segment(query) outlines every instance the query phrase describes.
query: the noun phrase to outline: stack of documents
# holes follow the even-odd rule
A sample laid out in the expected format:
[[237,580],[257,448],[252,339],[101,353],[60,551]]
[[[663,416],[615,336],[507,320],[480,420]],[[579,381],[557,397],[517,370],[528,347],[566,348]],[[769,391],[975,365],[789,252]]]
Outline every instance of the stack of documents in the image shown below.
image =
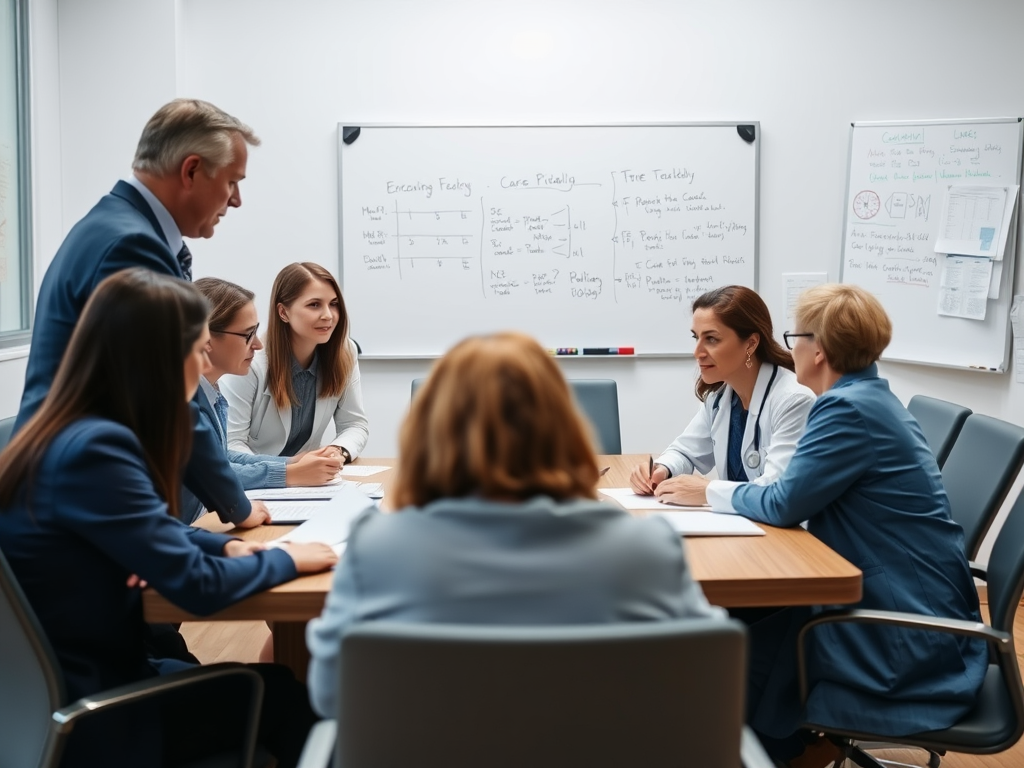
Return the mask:
[[354,488],[344,488],[330,499],[319,504],[302,524],[267,545],[272,547],[291,542],[325,543],[331,546],[340,554],[344,549],[352,522],[364,512],[376,506],[373,500]]
[[736,514],[712,512],[708,505],[694,506],[673,505],[661,502],[657,497],[636,495],[630,488],[599,489],[601,493],[616,501],[619,505],[630,511],[641,510],[656,510],[656,515],[667,520],[673,528],[683,536],[765,536],[764,530],[748,519]]
[[265,501],[271,515],[274,524],[294,524],[303,522],[323,508],[331,501],[344,494],[354,492],[365,499],[382,499],[384,486],[380,483],[362,483],[343,480],[329,485],[312,487],[298,486],[270,489],[255,489],[245,492],[248,499]]

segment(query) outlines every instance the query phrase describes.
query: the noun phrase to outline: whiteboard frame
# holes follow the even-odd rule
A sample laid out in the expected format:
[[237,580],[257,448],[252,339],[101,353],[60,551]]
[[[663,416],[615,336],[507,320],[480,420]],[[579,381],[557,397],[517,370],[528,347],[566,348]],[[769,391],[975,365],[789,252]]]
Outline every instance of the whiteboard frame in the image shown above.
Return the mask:
[[[572,128],[691,127],[737,127],[741,125],[755,125],[754,152],[754,277],[752,289],[759,292],[760,272],[760,158],[761,124],[756,120],[737,120],[733,121],[706,121],[684,122],[657,121],[651,122],[610,122],[575,124],[557,124],[509,123],[502,122],[469,124],[459,123],[404,123],[342,121],[338,123],[337,136],[338,164],[338,270],[339,282],[344,294],[344,224],[341,213],[343,209],[342,158],[344,150],[343,131],[345,127],[374,128]],[[583,356],[558,356],[559,360],[577,359],[598,360],[634,360],[638,358],[693,358],[693,352],[676,353],[638,353],[631,355]],[[442,357],[444,353],[413,355],[368,355],[360,352],[359,359],[386,360],[435,360]]]
[[[859,127],[887,127],[1013,123],[1018,124],[1018,135],[1016,169],[1016,183],[1021,186],[1024,167],[1024,117],[1013,117],[1006,116],[985,118],[952,118],[915,120],[853,121],[850,128],[848,147],[847,172],[844,186],[845,190],[840,255],[839,283],[844,283],[845,249],[850,208],[850,181],[852,172],[854,132]],[[933,362],[885,356],[884,352],[880,359],[887,362],[893,362],[993,374],[1006,374],[1009,370],[1012,339],[1009,310],[1005,320],[1007,330],[1002,363],[997,369]],[[1017,225],[1007,244],[1007,249],[1013,252],[1004,255],[1004,260],[1009,260],[1010,268],[1005,282],[1010,290],[1011,306],[1016,283],[1016,265],[1017,247],[1020,240],[1019,233],[1024,223],[1024,207],[1021,200],[1024,190],[1022,185],[1016,204]]]

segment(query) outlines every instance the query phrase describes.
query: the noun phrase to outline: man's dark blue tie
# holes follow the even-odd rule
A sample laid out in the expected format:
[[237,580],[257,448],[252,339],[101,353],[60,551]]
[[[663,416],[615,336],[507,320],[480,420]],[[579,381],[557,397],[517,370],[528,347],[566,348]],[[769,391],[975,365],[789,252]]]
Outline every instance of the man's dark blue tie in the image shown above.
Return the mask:
[[191,282],[192,280],[192,255],[186,244],[183,243],[182,247],[177,256],[185,280]]

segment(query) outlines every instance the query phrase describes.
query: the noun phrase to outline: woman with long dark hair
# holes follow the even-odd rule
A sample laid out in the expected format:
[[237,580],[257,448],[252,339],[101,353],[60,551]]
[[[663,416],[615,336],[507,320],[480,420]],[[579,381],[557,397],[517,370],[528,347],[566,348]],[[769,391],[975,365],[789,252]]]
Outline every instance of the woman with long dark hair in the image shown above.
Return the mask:
[[705,504],[704,490],[708,482],[702,475],[715,468],[721,480],[770,484],[782,473],[794,452],[815,395],[795,379],[792,357],[774,338],[770,311],[757,293],[749,288],[732,285],[712,290],[694,300],[692,333],[695,341],[694,355],[700,372],[694,389],[702,405],[684,432],[653,463],[636,466],[629,479],[636,494],[655,494],[667,501],[688,504]]
[[[175,604],[196,615],[210,614],[250,595],[296,577],[299,573],[326,570],[338,559],[326,545],[288,545],[274,550],[203,530],[189,531],[177,518],[182,470],[189,454],[192,426],[188,404],[208,363],[206,356],[208,304],[194,287],[182,281],[136,267],[104,279],[88,302],[44,403],[0,455],[0,546],[57,655],[70,700],[183,667],[183,662],[147,659],[139,579],[149,583]],[[151,712],[124,709],[74,731],[63,765],[139,766],[160,764],[162,758],[181,757],[203,742],[197,709],[163,713],[155,704]],[[299,710],[263,729],[262,738],[282,765],[295,764],[310,718]],[[269,688],[301,705],[294,679],[279,689],[281,668],[262,668]],[[209,711],[226,733],[233,713],[207,690]]]
[[[357,350],[349,335],[349,320],[339,285],[327,269],[313,262],[293,263],[282,269],[273,283],[265,349],[255,355],[246,377],[228,376],[220,384],[229,404],[228,431],[229,449],[248,453],[293,456],[311,449],[346,463],[355,459],[366,444],[369,426],[363,409]],[[324,434],[332,418],[337,432],[328,446],[320,447]]]

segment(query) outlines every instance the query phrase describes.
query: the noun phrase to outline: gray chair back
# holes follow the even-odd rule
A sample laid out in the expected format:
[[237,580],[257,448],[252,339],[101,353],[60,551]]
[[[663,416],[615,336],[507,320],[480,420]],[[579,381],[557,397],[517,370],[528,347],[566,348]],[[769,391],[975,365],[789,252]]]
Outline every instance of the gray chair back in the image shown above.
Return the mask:
[[[617,382],[609,379],[572,379],[567,381],[573,392],[579,407],[592,425],[597,443],[595,450],[601,454],[621,454],[621,439],[617,390]],[[411,396],[415,397],[417,391],[424,382],[426,378],[415,378],[411,384]]]
[[8,417],[10,418],[0,419],[0,450],[2,450],[11,440],[16,419],[16,417]]
[[458,768],[560,768],[575,765],[597,768],[631,766],[700,766],[704,768],[736,768],[739,762],[746,678],[745,629],[739,622],[726,619],[697,619],[682,621],[610,625],[530,628],[370,622],[354,626],[342,640],[336,768],[366,768],[383,765]]
[[917,421],[934,455],[941,470],[968,416],[972,413],[971,409],[947,401],[916,394],[908,403],[907,408]]
[[598,443],[597,452],[603,454],[621,454],[621,436],[616,381],[609,379],[569,379],[568,383],[572,389],[580,409],[591,422]]
[[48,764],[50,751],[55,747],[56,735],[51,726],[51,716],[65,700],[62,678],[55,672],[58,668],[53,651],[15,578],[5,557],[0,553],[0,667],[0,740],[5,768],[34,768]]
[[975,558],[982,541],[1024,462],[1024,428],[990,417],[972,413],[966,420],[942,468],[942,479],[950,502],[952,518],[964,528],[966,554],[970,560]]

